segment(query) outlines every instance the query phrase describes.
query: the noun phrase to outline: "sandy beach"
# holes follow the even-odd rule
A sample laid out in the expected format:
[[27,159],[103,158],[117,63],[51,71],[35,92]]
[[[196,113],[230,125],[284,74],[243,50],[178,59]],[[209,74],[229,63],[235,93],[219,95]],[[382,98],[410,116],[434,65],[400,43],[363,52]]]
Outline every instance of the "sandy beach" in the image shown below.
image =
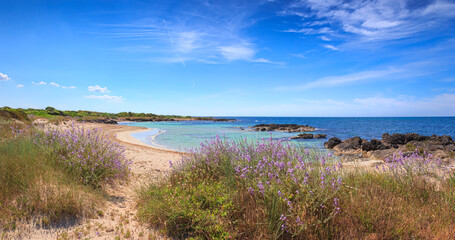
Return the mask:
[[67,236],[71,239],[78,239],[80,234],[82,239],[114,239],[118,236],[130,239],[147,239],[151,236],[158,239],[166,239],[159,232],[147,226],[140,224],[136,218],[135,198],[137,189],[151,181],[157,180],[169,171],[169,161],[177,161],[182,157],[182,153],[168,150],[160,149],[154,147],[146,144],[134,138],[129,134],[150,130],[146,128],[129,126],[89,123],[82,123],[84,129],[91,129],[98,128],[125,147],[125,153],[127,158],[132,161],[131,170],[132,174],[130,179],[127,183],[119,184],[113,187],[107,187],[107,203],[101,210],[103,214],[94,218],[84,219],[80,222],[76,223],[69,223],[46,229],[39,229],[32,225],[28,224],[24,225],[26,231],[22,228],[18,228],[18,239],[59,239]]

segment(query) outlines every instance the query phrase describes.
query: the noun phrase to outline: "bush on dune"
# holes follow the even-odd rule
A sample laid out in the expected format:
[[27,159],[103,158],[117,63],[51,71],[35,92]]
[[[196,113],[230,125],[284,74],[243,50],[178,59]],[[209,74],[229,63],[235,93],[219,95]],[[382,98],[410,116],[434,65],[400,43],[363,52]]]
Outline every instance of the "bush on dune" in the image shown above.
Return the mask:
[[341,185],[341,179],[339,175],[340,165],[328,163],[329,156],[289,145],[285,142],[269,140],[255,143],[228,141],[222,141],[217,138],[201,147],[185,159],[173,166],[173,171],[165,181],[152,184],[142,191],[139,206],[139,214],[144,220],[156,225],[164,226],[168,234],[183,237],[201,236],[205,238],[255,238],[259,237],[276,238],[327,236],[327,227],[340,210],[337,196]]
[[42,217],[45,224],[63,219],[67,217],[78,218],[93,214],[96,208],[102,204],[102,191],[96,189],[107,183],[111,183],[118,179],[123,180],[128,177],[128,162],[125,158],[121,148],[104,137],[97,131],[84,130],[75,126],[62,130],[26,125],[12,125],[6,122],[1,122],[2,132],[7,132],[6,127],[11,134],[2,136],[2,141],[0,149],[0,222],[4,229],[13,228],[18,220],[29,219],[34,216]]
[[99,187],[107,183],[111,183],[115,180],[123,180],[127,178],[129,173],[129,166],[131,162],[127,160],[124,154],[124,148],[119,144],[108,139],[108,137],[102,134],[99,129],[90,130],[86,130],[73,124],[67,129],[56,128],[47,130],[43,132],[39,132],[34,135],[34,141],[38,144],[47,145],[52,147],[56,156],[58,164],[64,168],[70,173],[78,178],[81,183],[95,187]]
[[376,239],[447,238],[455,234],[455,177],[453,172],[447,171],[439,160],[419,152],[409,155],[397,155],[386,161],[384,165],[375,170],[341,170],[341,165],[333,161],[330,156],[279,141],[269,140],[253,144],[242,141],[223,141],[215,139],[193,152],[178,163],[174,163],[172,174],[161,181],[152,183],[139,192],[139,217],[144,221],[163,228],[170,236],[212,239]]

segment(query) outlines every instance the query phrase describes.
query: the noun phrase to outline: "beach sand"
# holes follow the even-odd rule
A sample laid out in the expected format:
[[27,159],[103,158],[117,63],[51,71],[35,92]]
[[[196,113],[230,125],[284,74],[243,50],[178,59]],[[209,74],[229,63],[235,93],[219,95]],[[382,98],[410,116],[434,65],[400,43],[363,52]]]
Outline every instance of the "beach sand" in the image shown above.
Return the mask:
[[86,129],[91,129],[98,128],[125,147],[125,153],[127,158],[132,161],[131,169],[132,175],[130,179],[127,183],[119,184],[113,187],[107,187],[106,191],[108,196],[107,204],[101,209],[103,216],[99,216],[91,219],[83,219],[83,222],[63,224],[67,226],[52,227],[48,229],[40,229],[29,223],[22,226],[18,226],[17,232],[17,239],[57,239],[67,235],[70,239],[77,239],[81,232],[80,239],[114,239],[119,236],[122,239],[153,239],[166,239],[158,231],[140,223],[136,218],[136,191],[151,181],[157,180],[169,171],[170,166],[169,161],[175,162],[181,159],[183,153],[161,149],[148,145],[133,137],[129,134],[144,131],[148,131],[149,129],[140,127],[89,123],[83,123],[82,126]]

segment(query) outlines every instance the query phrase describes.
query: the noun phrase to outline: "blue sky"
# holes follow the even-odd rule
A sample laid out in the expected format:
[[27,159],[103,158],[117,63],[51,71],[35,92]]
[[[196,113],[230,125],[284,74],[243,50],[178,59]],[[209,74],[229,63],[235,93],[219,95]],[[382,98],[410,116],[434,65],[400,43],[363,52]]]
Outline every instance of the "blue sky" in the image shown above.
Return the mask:
[[0,0],[0,106],[41,108],[52,106],[61,109],[75,110],[79,109],[114,112],[128,111],[167,114],[217,116],[455,116],[455,1],[393,0],[360,1],[326,0],[272,1],[116,1],[109,0],[45,1]]

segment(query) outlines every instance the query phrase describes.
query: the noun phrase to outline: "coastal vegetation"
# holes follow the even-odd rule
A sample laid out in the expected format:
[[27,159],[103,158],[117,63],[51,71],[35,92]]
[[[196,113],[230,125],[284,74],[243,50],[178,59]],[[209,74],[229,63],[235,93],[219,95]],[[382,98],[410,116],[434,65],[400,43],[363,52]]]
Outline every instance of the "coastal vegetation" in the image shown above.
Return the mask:
[[18,108],[16,109],[5,106],[0,109],[0,118],[15,119],[21,121],[29,121],[33,118],[44,118],[53,122],[59,122],[65,120],[71,120],[93,122],[116,124],[119,121],[170,121],[187,120],[210,121],[234,121],[231,119],[225,119],[209,117],[197,117],[174,115],[159,115],[151,113],[142,113],[126,112],[112,113],[80,110],[76,111],[64,110],[59,110],[52,107],[47,107],[43,109],[26,108],[28,109]]
[[125,158],[122,148],[116,143],[110,141],[98,131],[88,130],[73,125],[60,128],[50,125],[35,125],[9,120],[3,117],[0,121],[0,231],[14,230],[20,221],[37,221],[38,225],[45,226],[68,219],[75,220],[95,214],[104,202],[103,186],[127,179],[129,174],[128,162]]
[[368,169],[348,168],[344,167],[331,156],[311,149],[307,149],[272,139],[253,143],[242,141],[224,141],[217,138],[196,149],[179,163],[172,163],[172,171],[169,176],[160,181],[156,181],[145,187],[139,192],[138,215],[143,221],[162,228],[169,235],[180,238],[223,239],[397,239],[431,238],[446,239],[455,234],[455,174],[450,169],[446,169],[441,161],[428,154],[421,154],[417,151],[408,155],[398,154],[387,160],[380,167]]

